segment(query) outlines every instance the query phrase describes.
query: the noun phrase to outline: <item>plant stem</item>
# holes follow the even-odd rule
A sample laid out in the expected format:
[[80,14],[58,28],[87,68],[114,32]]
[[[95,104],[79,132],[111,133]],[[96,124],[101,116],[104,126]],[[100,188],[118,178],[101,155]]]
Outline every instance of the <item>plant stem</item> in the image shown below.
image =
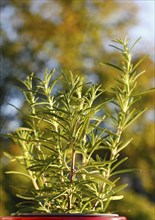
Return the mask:
[[[72,148],[71,163],[70,178],[70,182],[72,188],[73,179],[75,164],[75,154],[76,156],[74,146],[74,141],[72,144]],[[69,211],[72,207],[72,189],[69,190],[68,201],[68,209]]]

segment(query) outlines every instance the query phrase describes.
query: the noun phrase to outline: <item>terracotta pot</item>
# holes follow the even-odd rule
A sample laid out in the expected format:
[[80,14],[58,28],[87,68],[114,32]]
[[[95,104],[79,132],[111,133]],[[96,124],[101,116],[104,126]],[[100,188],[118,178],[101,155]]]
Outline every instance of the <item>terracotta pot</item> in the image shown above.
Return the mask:
[[112,215],[110,214],[89,215],[79,214],[81,215],[73,214],[66,214],[64,215],[60,214],[56,214],[54,215],[28,215],[16,216],[0,217],[0,220],[127,220],[127,218],[125,217],[120,216],[113,214]]

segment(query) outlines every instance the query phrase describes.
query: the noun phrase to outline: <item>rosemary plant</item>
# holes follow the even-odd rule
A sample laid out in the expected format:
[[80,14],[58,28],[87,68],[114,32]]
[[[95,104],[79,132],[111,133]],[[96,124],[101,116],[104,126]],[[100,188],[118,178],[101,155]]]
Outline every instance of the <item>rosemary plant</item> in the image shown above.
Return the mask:
[[[125,129],[143,113],[145,109],[135,109],[133,104],[139,100],[139,94],[137,90],[137,79],[144,72],[137,72],[137,68],[142,61],[141,59],[135,66],[132,62],[132,51],[139,38],[129,49],[127,40],[118,39],[114,41],[116,44],[111,46],[118,50],[122,56],[122,63],[120,67],[107,63],[105,64],[115,68],[119,73],[115,86],[110,92],[112,99],[100,99],[105,91],[101,85],[96,85],[85,83],[83,77],[71,75],[68,77],[63,73],[55,79],[53,76],[54,72],[45,71],[44,75],[44,79],[38,78],[33,74],[29,75],[25,80],[20,82],[23,84],[22,90],[29,107],[29,111],[25,118],[26,127],[21,127],[11,134],[10,136],[21,149],[21,155],[13,158],[25,167],[25,172],[18,172],[10,171],[7,173],[19,174],[29,178],[32,184],[31,189],[19,188],[22,193],[18,196],[25,200],[17,205],[19,209],[19,213],[39,212],[44,213],[105,213],[109,204],[112,200],[118,200],[124,198],[120,193],[128,184],[121,184],[119,174],[132,171],[132,169],[122,170],[118,167],[128,159],[120,157],[121,151],[130,144],[132,138],[125,142],[122,137]],[[56,83],[62,83],[62,77],[66,84],[66,89],[55,92]],[[111,102],[113,107],[109,107]]]

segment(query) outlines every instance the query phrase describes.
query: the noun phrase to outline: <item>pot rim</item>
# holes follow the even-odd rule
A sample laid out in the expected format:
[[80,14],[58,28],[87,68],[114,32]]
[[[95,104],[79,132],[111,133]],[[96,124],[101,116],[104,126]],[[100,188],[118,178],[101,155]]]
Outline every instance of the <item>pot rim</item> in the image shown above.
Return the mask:
[[13,215],[14,217],[18,217],[22,216],[26,217],[30,217],[33,216],[31,217],[44,216],[48,217],[52,216],[50,217],[54,216],[52,217],[67,216],[75,216],[73,217],[78,216],[82,216],[80,217],[85,216],[90,216],[94,217],[92,216],[96,217],[98,216],[113,217],[117,217],[120,215],[116,214],[107,213],[101,214],[94,214],[78,213],[50,213],[52,214],[46,213],[48,214],[44,213],[30,213],[32,214],[26,213],[22,213],[24,214]]

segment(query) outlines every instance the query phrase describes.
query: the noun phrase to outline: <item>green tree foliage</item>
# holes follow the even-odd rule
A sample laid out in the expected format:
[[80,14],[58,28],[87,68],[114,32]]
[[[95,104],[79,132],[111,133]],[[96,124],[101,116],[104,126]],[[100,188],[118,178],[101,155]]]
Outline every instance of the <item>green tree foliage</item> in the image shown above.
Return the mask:
[[[23,77],[28,74],[34,71],[41,75],[45,67],[71,70],[76,73],[86,75],[87,79],[96,83],[103,83],[105,88],[108,84],[110,88],[117,73],[112,69],[100,65],[101,61],[111,60],[113,64],[118,62],[119,58],[117,54],[114,50],[108,50],[108,43],[109,39],[116,38],[127,33],[129,28],[135,23],[134,16],[137,12],[137,8],[132,1],[123,2],[113,0],[109,1],[83,0],[49,0],[51,1],[29,0],[1,0],[1,16],[2,20],[1,33],[2,39],[0,46],[2,58],[0,98],[1,107],[1,125],[3,131],[11,130],[14,126],[15,120],[14,120],[16,112],[6,105],[9,102],[15,103],[19,99],[18,105],[26,111],[26,105],[22,102],[23,98],[17,91],[14,86],[14,79],[19,76]],[[134,129],[135,135],[133,143],[133,150],[127,148],[125,154],[133,158],[130,164],[126,164],[126,167],[131,167],[134,162],[134,166],[139,168],[143,171],[138,174],[134,174],[130,183],[134,196],[141,194],[145,195],[147,199],[153,201],[154,194],[153,181],[153,173],[152,169],[153,163],[154,141],[154,117],[153,112],[154,98],[152,94],[144,95],[141,105],[148,105],[149,111],[135,125],[128,130],[129,135]],[[7,214],[13,211],[11,202],[13,197],[13,193],[7,189],[11,181],[10,177],[3,175],[0,181],[4,182],[2,190],[2,194],[4,199],[2,205],[2,214]],[[153,74],[154,64],[151,58],[147,57],[139,68],[146,69],[147,73],[141,79],[139,85],[142,91],[152,86],[153,82]],[[12,153],[18,155],[19,151],[16,146],[3,138],[0,143],[2,150],[6,149]],[[8,169],[8,162],[2,154],[2,163],[4,171]],[[128,176],[125,176],[123,180],[128,182]],[[131,200],[135,203],[135,198],[131,196]],[[135,63],[140,58],[135,56]],[[17,123],[23,123],[20,119]]]
[[130,220],[144,220],[148,219],[152,220],[154,217],[154,207],[153,203],[149,202],[145,195],[140,195],[139,193],[139,195],[132,191],[129,191],[124,194],[124,199],[119,202],[115,202],[112,204],[111,205],[111,210],[115,210],[115,213],[119,213],[120,215],[125,216]]

